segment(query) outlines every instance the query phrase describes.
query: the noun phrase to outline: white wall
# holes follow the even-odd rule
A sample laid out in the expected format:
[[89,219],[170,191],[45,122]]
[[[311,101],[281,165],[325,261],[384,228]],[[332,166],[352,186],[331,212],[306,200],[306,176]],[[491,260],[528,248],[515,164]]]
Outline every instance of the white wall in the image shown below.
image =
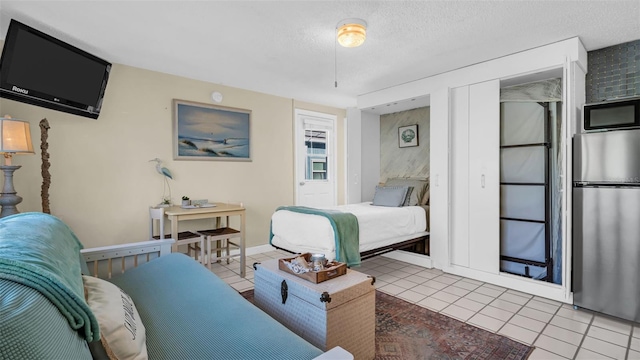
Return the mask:
[[[64,220],[76,233],[86,247],[92,247],[146,240],[148,236],[148,206],[158,204],[162,195],[162,178],[149,160],[158,156],[175,176],[171,184],[173,202],[178,202],[183,194],[195,199],[207,198],[211,201],[243,201],[247,209],[246,218],[247,243],[249,247],[268,243],[270,217],[277,206],[293,204],[293,107],[335,114],[338,119],[338,179],[344,179],[344,149],[343,128],[344,110],[295,101],[291,99],[224,86],[117,64],[112,69],[100,118],[94,120],[0,98],[0,113],[29,121],[37,154],[33,156],[14,156],[14,163],[23,166],[14,175],[16,191],[25,199],[18,207],[21,212],[41,211],[40,138],[39,121],[46,117],[50,123],[49,144],[51,181],[50,196],[52,214]],[[180,99],[210,104],[210,93],[215,90],[221,92],[225,98],[220,105],[252,110],[251,127],[251,162],[209,161],[174,161],[172,151],[172,99]],[[339,202],[344,203],[344,184],[342,180],[339,186]],[[211,224],[189,224],[201,228]]]
[[361,110],[354,108],[347,108],[347,119],[345,123],[346,129],[346,140],[347,172],[346,186],[347,190],[346,199],[347,204],[359,203],[362,202],[362,156],[362,123]]
[[361,201],[372,201],[375,193],[375,188],[381,180],[380,177],[380,115],[369,113],[363,111],[361,115],[362,127],[362,156],[361,160],[362,178],[362,192]]
[[[428,106],[419,108],[380,116],[380,165],[381,169],[380,178],[383,182],[392,177],[429,177],[430,131],[430,111]],[[418,146],[401,148],[399,146],[398,135],[399,127],[414,124],[418,125]]]

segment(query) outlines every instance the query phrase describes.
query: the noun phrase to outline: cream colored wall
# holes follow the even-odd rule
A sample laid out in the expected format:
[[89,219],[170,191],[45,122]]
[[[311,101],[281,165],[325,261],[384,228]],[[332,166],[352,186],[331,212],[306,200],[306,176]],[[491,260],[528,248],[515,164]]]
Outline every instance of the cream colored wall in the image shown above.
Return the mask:
[[[30,121],[36,156],[14,156],[14,163],[23,167],[15,173],[15,189],[25,199],[17,206],[21,212],[41,211],[40,136],[39,121],[46,117],[50,123],[49,144],[51,181],[50,196],[52,214],[64,220],[74,231],[86,247],[92,247],[146,240],[148,236],[148,206],[159,203],[162,195],[163,180],[149,160],[158,156],[175,176],[171,184],[173,202],[178,202],[183,194],[193,199],[206,198],[212,201],[243,201],[246,207],[247,243],[249,247],[268,243],[270,217],[276,206],[293,204],[293,107],[337,114],[341,125],[346,111],[295,101],[291,99],[198,81],[122,65],[113,65],[100,118],[94,120],[0,98],[0,113]],[[252,110],[251,125],[251,162],[211,161],[174,161],[172,150],[172,99],[179,99],[211,104],[209,95],[215,90],[225,95],[221,105]],[[343,148],[340,141],[339,158],[343,159]],[[339,139],[343,137],[342,125],[338,127]],[[211,226],[203,223],[194,225],[201,228]],[[340,182],[342,200],[345,186]]]
[[[380,116],[380,181],[385,182],[387,178],[396,177],[429,177],[430,151],[430,107],[424,107]],[[398,128],[401,126],[412,125],[418,123],[418,146],[414,147],[399,148],[398,141]]]

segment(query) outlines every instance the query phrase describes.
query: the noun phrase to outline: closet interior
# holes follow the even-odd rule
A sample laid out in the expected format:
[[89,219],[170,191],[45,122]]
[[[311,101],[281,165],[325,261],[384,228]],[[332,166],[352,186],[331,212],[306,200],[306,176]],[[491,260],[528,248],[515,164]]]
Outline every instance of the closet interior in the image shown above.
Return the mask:
[[561,180],[563,176],[562,151],[562,78],[555,78],[530,83],[502,86],[500,90],[500,271],[554,283],[561,284],[562,226]]

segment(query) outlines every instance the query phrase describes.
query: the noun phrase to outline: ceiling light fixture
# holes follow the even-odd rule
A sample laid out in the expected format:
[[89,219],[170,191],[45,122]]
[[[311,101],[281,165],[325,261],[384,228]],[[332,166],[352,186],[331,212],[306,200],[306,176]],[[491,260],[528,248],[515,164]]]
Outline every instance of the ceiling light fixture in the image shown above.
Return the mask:
[[341,46],[350,48],[353,47],[357,47],[361,45],[365,42],[366,38],[366,28],[367,24],[364,20],[355,18],[351,18],[340,21],[337,26],[337,39]]
[[[350,48],[357,47],[363,44],[366,39],[366,30],[367,24],[363,19],[351,18],[340,21],[337,25],[335,30],[337,43],[344,47]],[[337,89],[338,84],[337,81],[337,46],[335,41],[334,44],[334,85]]]

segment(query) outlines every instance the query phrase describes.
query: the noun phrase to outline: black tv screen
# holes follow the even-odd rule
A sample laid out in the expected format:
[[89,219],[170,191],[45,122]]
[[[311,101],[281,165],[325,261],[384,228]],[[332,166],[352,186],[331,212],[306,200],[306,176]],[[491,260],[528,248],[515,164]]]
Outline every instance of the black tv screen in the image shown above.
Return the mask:
[[15,20],[11,20],[0,62],[0,96],[6,98],[52,109],[96,119],[99,115],[111,67],[110,63],[60,40],[54,38]]

